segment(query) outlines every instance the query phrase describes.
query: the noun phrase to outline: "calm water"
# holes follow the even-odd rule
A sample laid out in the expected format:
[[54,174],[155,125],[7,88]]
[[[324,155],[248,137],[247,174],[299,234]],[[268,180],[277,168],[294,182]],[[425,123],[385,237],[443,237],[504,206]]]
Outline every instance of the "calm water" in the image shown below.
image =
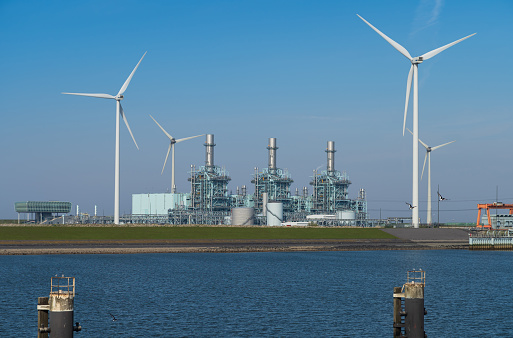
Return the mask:
[[[512,252],[474,252],[456,250],[452,251],[399,251],[209,254],[65,255],[29,256],[0,256],[0,280],[2,284],[0,335],[11,337],[32,337],[36,335],[37,319],[37,297],[48,296],[51,275],[76,276],[75,318],[84,329],[75,337],[275,337],[390,337],[392,330],[392,289],[405,283],[407,269],[421,268],[427,271],[427,283],[425,291],[425,304],[427,311],[425,326],[428,337],[513,337]],[[112,322],[109,312],[118,317],[119,321]]]

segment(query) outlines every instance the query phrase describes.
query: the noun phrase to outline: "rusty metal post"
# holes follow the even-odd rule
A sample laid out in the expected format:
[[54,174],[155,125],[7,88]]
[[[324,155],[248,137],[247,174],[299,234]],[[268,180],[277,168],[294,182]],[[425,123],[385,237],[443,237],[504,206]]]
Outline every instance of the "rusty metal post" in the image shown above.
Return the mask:
[[423,338],[426,336],[424,330],[424,315],[426,314],[424,306],[425,271],[408,271],[408,282],[403,285],[404,295],[405,321],[405,335],[409,338]]
[[[75,277],[51,277],[51,288],[49,297],[40,297],[38,300],[38,337],[48,337],[49,332],[52,338],[73,338],[73,331],[80,331],[81,327],[78,322],[73,325],[74,309],[75,281]],[[48,319],[50,319],[51,327],[48,327]],[[46,311],[46,318],[44,313]]]
[[49,302],[49,298],[47,297],[38,297],[38,303],[37,308],[38,312],[38,338],[48,338],[48,332],[46,331],[48,328],[48,324]]
[[402,289],[401,287],[394,287],[393,302],[393,337],[400,337],[401,335],[401,328],[405,326],[402,322],[401,318],[402,306],[402,298],[405,295],[401,293]]

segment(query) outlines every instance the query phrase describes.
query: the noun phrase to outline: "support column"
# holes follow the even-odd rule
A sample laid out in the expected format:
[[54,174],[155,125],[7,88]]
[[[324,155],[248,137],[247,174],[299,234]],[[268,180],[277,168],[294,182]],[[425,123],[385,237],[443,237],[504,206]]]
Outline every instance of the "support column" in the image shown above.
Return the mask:
[[47,329],[48,329],[49,309],[49,297],[38,297],[38,304],[37,308],[38,312],[38,333],[37,337],[40,338],[48,338],[48,334]]

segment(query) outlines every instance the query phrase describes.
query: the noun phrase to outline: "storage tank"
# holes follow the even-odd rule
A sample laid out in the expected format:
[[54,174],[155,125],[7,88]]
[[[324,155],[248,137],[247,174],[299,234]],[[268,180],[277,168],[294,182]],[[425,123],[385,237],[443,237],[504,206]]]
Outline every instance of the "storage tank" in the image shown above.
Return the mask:
[[356,215],[355,211],[351,210],[343,210],[341,211],[337,211],[337,220],[343,221],[342,222],[346,225],[354,225],[355,223]]
[[267,205],[267,225],[270,226],[280,226],[283,221],[283,203],[279,202],[268,202]]
[[246,207],[241,207],[237,208],[233,208],[232,210],[232,214],[231,223],[233,225],[253,225],[254,223],[254,208]]

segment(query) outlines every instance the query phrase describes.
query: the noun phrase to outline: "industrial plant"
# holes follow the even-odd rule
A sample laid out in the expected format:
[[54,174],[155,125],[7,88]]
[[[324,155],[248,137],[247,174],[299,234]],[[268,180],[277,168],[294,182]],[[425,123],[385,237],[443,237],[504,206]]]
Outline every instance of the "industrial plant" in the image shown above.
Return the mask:
[[274,225],[285,226],[314,224],[328,226],[366,226],[367,214],[367,203],[364,189],[360,189],[356,199],[350,199],[348,193],[350,181],[346,173],[335,170],[335,141],[327,141],[327,170],[319,172],[314,170],[310,182],[312,194],[308,194],[309,188],[296,189],[296,195],[291,194],[292,175],[285,169],[279,168],[277,164],[277,138],[268,138],[268,167],[261,169],[255,167],[250,181],[254,188],[254,194],[249,194],[246,184],[236,188],[236,194],[229,194],[228,185],[231,179],[228,170],[214,164],[214,134],[207,134],[205,144],[205,165],[197,167],[192,165],[189,173],[190,193],[145,193],[132,195],[132,215],[125,221],[137,223],[191,224]]

